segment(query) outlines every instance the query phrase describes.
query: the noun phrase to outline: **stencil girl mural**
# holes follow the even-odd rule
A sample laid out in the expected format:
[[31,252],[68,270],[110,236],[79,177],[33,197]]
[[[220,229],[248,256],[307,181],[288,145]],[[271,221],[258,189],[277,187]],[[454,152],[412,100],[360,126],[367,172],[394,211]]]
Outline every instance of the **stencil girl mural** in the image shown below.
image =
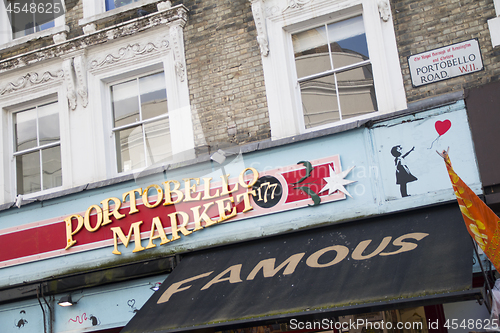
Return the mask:
[[402,152],[402,148],[399,144],[398,146],[394,146],[391,150],[391,154],[395,157],[396,175],[396,182],[400,187],[401,196],[404,197],[408,196],[407,189],[407,183],[412,182],[418,179],[413,175],[411,173],[404,159],[413,151],[415,147],[414,147],[409,151],[403,155]]

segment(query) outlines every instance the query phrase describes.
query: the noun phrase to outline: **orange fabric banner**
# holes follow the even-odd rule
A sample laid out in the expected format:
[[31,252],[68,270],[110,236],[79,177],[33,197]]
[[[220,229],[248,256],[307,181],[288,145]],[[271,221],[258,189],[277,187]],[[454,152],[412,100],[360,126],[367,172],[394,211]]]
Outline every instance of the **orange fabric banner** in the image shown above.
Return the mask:
[[443,151],[440,155],[443,157],[451,180],[456,197],[468,231],[472,237],[490,260],[498,272],[500,272],[500,218],[472,191],[453,170],[449,156],[447,152]]

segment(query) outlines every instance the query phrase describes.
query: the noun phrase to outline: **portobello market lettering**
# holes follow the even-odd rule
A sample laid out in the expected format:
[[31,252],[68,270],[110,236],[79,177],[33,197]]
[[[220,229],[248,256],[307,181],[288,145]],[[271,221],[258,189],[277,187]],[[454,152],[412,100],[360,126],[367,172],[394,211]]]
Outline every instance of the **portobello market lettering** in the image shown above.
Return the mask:
[[[220,176],[221,180],[221,188],[212,187],[212,178],[189,178],[183,179],[184,187],[181,191],[181,182],[174,180],[163,181],[162,186],[155,184],[150,185],[144,189],[139,188],[123,193],[122,199],[111,197],[89,207],[83,215],[74,214],[65,218],[66,232],[66,251],[77,243],[75,236],[84,231],[91,233],[97,232],[101,228],[113,222],[112,218],[118,221],[126,217],[138,213],[138,200],[142,201],[142,206],[148,209],[154,209],[161,206],[172,207],[177,204],[186,203],[207,202],[199,205],[188,205],[190,212],[175,210],[165,216],[161,215],[152,217],[148,245],[144,248],[141,243],[141,226],[145,221],[137,221],[131,224],[127,236],[119,225],[111,228],[113,235],[114,247],[113,254],[122,254],[118,249],[118,238],[127,247],[134,235],[135,249],[131,252],[137,252],[156,247],[154,239],[161,239],[160,246],[182,238],[180,234],[187,236],[204,228],[212,226],[237,216],[237,206],[242,206],[241,212],[245,213],[253,209],[250,199],[250,195],[256,196],[256,190],[250,190],[259,178],[259,172],[250,167],[243,170],[238,177],[238,181],[231,186],[229,182],[229,174]],[[167,237],[165,230],[166,226],[171,227],[171,238]],[[188,230],[188,222],[194,222],[194,229]],[[122,204],[128,202],[128,210],[123,211]],[[208,214],[208,211],[216,209],[217,214]],[[197,192],[197,186],[202,184],[202,190]],[[246,180],[248,171],[251,175],[250,180]],[[213,220],[210,216],[218,215],[217,219]],[[194,216],[192,221],[189,215]],[[136,196],[140,196],[139,200]]]
[[[300,158],[297,164],[265,169],[255,166],[256,170],[242,166],[230,175],[216,176],[212,180],[205,176],[197,178],[170,180],[163,179],[152,185],[147,184],[137,188],[128,188],[126,193],[108,195],[85,207],[86,210],[70,212],[74,215],[56,216],[0,230],[0,241],[8,251],[0,252],[0,268],[46,259],[100,249],[114,247],[115,253],[122,251],[120,242],[127,245],[131,242],[135,242],[135,247],[128,246],[130,251],[150,248],[161,243],[166,244],[207,227],[221,223],[230,222],[336,202],[347,199],[348,188],[342,186],[336,191],[332,192],[333,185],[349,184],[354,182],[349,172],[352,168],[342,171],[339,155],[331,155],[314,160],[306,161]],[[33,239],[44,240],[35,242],[27,241]]]

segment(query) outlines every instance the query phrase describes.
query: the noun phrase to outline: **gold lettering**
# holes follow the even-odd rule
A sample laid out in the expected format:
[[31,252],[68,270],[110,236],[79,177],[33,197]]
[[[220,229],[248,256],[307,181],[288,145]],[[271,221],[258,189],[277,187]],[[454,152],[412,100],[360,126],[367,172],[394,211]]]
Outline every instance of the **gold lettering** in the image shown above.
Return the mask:
[[227,195],[236,192],[238,189],[238,183],[235,183],[233,189],[231,190],[229,190],[228,178],[230,175],[231,174],[226,174],[219,177],[222,179],[222,189],[221,196]]
[[[163,245],[171,241],[167,238],[164,228],[159,217],[155,217],[152,221],[151,230],[148,244],[145,249],[148,249],[156,247],[156,244],[152,243],[154,239],[161,238],[160,246],[161,245]],[[158,231],[158,235],[154,236],[156,230]]]
[[[101,225],[102,226],[106,225],[112,222],[110,218],[112,216],[114,216],[116,220],[118,220],[124,217],[125,217],[125,215],[120,213],[119,210],[121,206],[121,202],[118,198],[114,197],[112,197],[101,201],[101,203],[103,207],[103,221]],[[114,206],[114,207],[110,212],[110,207],[109,202],[113,200]]]
[[[219,220],[216,222],[219,223],[228,219],[232,217],[236,216],[237,212],[235,205],[231,210],[231,203],[234,203],[234,199],[232,196],[227,198],[222,199],[215,201],[218,206],[219,216]],[[231,211],[230,215],[226,215],[226,211]],[[231,201],[226,204],[225,203],[226,199],[227,200]]]
[[410,251],[416,248],[418,245],[414,243],[407,242],[403,242],[404,239],[411,238],[416,240],[419,241],[429,235],[430,234],[424,233],[411,233],[400,236],[393,241],[393,245],[402,247],[398,250],[393,252],[385,253],[380,253],[380,256],[387,256],[397,254],[404,252]]
[[123,194],[123,203],[128,195],[130,204],[130,209],[129,214],[133,214],[139,212],[139,211],[136,206],[136,197],[135,193],[139,194],[137,195],[142,195],[142,188],[138,188],[131,191],[127,192]]
[[[332,266],[338,263],[348,256],[349,250],[347,247],[340,245],[336,245],[327,247],[317,251],[311,255],[307,258],[306,263],[309,267],[320,268]],[[337,253],[336,258],[329,262],[321,265],[318,261],[320,257],[324,254],[330,251],[336,251]]]
[[[189,216],[186,212],[178,211],[167,215],[170,217],[171,221],[172,237],[171,241],[177,240],[181,238],[178,233],[179,231],[185,236],[186,236],[192,233],[192,231],[188,231],[186,227],[189,221]],[[181,216],[183,221],[180,227],[177,223],[177,215]]]
[[[163,199],[163,191],[160,186],[156,185],[157,184],[152,184],[147,187],[144,191],[142,195],[142,201],[144,205],[148,208],[152,208],[156,207],[160,204]],[[150,188],[155,188],[157,193],[157,199],[155,203],[151,204],[149,202],[149,189],[152,189]]]
[[205,223],[205,227],[208,227],[213,225],[217,223],[217,221],[213,221],[207,214],[208,209],[215,203],[213,202],[202,205],[204,206],[204,210],[202,214],[200,214],[200,210],[201,206],[197,206],[190,209],[193,211],[195,227],[193,231],[197,231],[203,229],[201,225],[201,223],[202,219]]
[[210,195],[210,181],[213,179],[210,177],[208,178],[203,178],[204,186],[204,195],[202,199],[203,200],[207,200],[216,198],[220,196],[220,194],[219,189],[217,189],[215,194],[213,195],[214,196]]
[[[242,264],[238,264],[232,266],[225,270],[214,278],[199,290],[204,290],[209,288],[210,287],[214,284],[225,281],[229,281],[231,283],[237,283],[242,282],[240,275]],[[222,278],[225,274],[229,273],[229,277],[223,278]]]
[[[198,178],[185,178],[184,180],[183,178],[185,189],[184,187],[185,195],[185,202],[191,201],[195,201],[200,200],[201,194],[201,192],[197,193],[196,197],[191,197],[191,193],[196,193],[196,185],[200,185],[200,179]],[[191,180],[193,180],[197,183],[195,185],[191,185]]]
[[122,227],[115,227],[111,228],[113,235],[114,245],[114,249],[111,253],[119,255],[122,253],[118,249],[118,244],[117,239],[118,237],[123,244],[127,248],[131,238],[132,233],[134,233],[134,237],[135,247],[133,253],[141,251],[145,249],[141,243],[140,226],[144,221],[140,221],[131,224],[128,234],[125,238],[125,236],[121,228]]
[[253,209],[250,202],[249,196],[251,193],[254,197],[256,194],[255,190],[251,190],[253,191],[248,191],[244,193],[242,193],[236,196],[238,203],[240,202],[240,198],[244,197],[243,198],[244,202],[244,208],[242,212],[244,213]]
[[[163,183],[165,194],[165,200],[163,205],[165,206],[173,204],[177,204],[183,200],[184,196],[183,192],[179,190],[180,188],[180,182],[179,182],[175,180],[173,180],[164,182]],[[172,201],[171,193],[175,193],[177,197],[175,201]],[[170,184],[174,184],[174,189],[170,189]]]
[[275,269],[275,263],[276,259],[274,258],[266,259],[259,262],[253,269],[248,276],[246,280],[253,280],[259,271],[262,269],[264,278],[272,277],[279,271],[286,266],[285,270],[283,271],[283,275],[287,275],[292,274],[295,270],[300,261],[305,254],[306,253],[299,253],[291,256],[287,259],[280,265]]
[[[86,229],[90,232],[94,232],[98,230],[101,226],[103,219],[103,213],[101,207],[97,205],[91,205],[87,210],[84,217],[84,224]],[[92,210],[96,211],[96,218],[97,220],[96,225],[93,229],[90,223],[90,215]]]
[[375,251],[374,251],[370,254],[363,256],[363,253],[371,242],[373,240],[366,240],[359,243],[354,250],[352,254],[352,258],[356,260],[363,260],[371,258],[377,255],[385,249],[390,242],[392,238],[391,236],[387,236],[389,237],[385,237]]
[[[239,176],[239,182],[243,187],[250,188],[256,183],[259,177],[259,174],[257,170],[251,167],[248,167],[241,172]],[[249,184],[246,184],[244,181],[244,176],[247,171],[251,171],[253,175],[253,177],[252,182],[251,180]]]
[[157,304],[165,303],[165,302],[169,301],[170,297],[175,293],[189,289],[191,285],[180,288],[179,287],[183,284],[199,279],[206,277],[213,273],[213,271],[209,271],[211,272],[204,273],[184,280],[174,283],[167,288],[167,289],[161,296],[157,302]]
[[[64,219],[66,226],[67,244],[65,248],[65,250],[66,250],[72,246],[78,242],[74,239],[73,241],[73,236],[81,230],[84,224],[84,220],[83,217],[77,214],[74,214]],[[77,226],[74,231],[72,228],[72,221],[73,217],[77,219]]]

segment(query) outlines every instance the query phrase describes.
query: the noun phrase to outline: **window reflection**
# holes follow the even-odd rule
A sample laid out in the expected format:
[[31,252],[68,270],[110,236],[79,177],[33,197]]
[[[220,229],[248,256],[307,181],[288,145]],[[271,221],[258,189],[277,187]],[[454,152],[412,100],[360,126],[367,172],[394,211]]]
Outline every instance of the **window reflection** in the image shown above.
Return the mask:
[[107,11],[124,6],[138,1],[140,0],[105,0],[105,4],[106,10]]
[[377,111],[373,79],[362,16],[358,16],[343,21],[327,24],[292,35],[297,75],[301,91],[301,95],[305,128],[310,128]]
[[134,170],[149,166],[160,161],[168,159],[172,155],[168,114],[167,99],[164,72],[154,74],[141,77],[111,86],[111,93],[114,123],[113,130],[115,134],[117,157],[117,168],[119,172]]
[[21,111],[13,114],[14,122],[14,135],[15,139],[14,146],[16,162],[17,194],[27,194],[56,187],[62,186],[62,175],[60,141],[59,118],[56,102]]

